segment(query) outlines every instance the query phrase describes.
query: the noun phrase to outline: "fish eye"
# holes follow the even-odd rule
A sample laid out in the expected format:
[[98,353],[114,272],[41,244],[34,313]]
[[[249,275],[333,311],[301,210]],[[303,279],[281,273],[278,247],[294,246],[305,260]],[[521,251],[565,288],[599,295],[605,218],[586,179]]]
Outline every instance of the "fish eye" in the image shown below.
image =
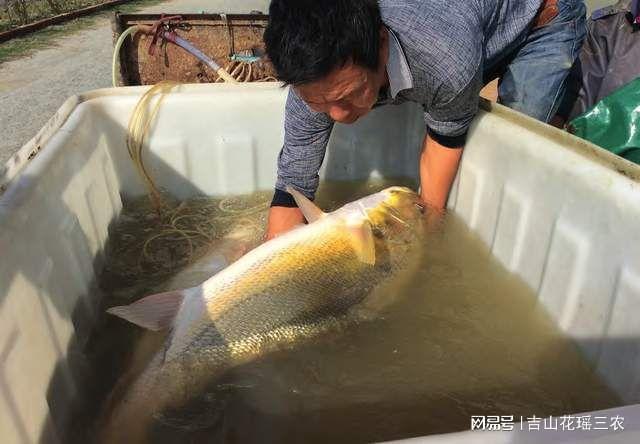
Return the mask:
[[376,227],[373,227],[372,229],[372,233],[376,238],[381,239],[384,237],[384,233],[383,232],[380,228]]

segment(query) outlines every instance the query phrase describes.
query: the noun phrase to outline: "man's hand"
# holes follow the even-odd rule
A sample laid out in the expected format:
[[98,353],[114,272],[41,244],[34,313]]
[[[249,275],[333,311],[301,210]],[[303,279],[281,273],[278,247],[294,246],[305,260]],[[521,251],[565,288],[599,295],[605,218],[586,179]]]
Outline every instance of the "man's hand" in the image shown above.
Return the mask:
[[300,209],[296,207],[288,207],[274,206],[269,209],[267,228],[265,236],[265,240],[269,240],[292,229],[293,228],[298,225],[304,223],[304,217]]
[[429,205],[439,210],[444,210],[450,189],[455,178],[462,153],[462,147],[456,148],[449,148],[442,145],[427,135],[425,135],[420,162],[420,170],[421,198]]

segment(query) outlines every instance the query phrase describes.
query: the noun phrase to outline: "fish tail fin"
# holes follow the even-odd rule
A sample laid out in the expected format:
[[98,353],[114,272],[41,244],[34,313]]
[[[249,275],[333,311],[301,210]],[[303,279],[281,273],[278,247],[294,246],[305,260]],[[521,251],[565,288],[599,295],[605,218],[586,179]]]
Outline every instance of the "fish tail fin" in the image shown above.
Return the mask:
[[129,305],[112,307],[106,310],[109,313],[115,315],[141,327],[154,331],[158,331],[163,330],[171,326],[181,306],[186,294],[185,290],[178,290],[155,294],[143,298]]

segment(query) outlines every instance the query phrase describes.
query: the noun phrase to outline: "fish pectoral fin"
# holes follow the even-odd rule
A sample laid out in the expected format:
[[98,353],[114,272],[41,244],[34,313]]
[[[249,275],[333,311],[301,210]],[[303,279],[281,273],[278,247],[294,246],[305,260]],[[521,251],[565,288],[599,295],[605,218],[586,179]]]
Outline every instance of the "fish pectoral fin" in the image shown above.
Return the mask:
[[311,223],[325,216],[327,214],[321,210],[318,206],[305,196],[301,193],[290,186],[286,186],[286,191],[292,195],[296,203],[309,223]]
[[151,295],[143,298],[129,305],[123,306],[118,306],[107,309],[107,312],[114,315],[122,318],[138,326],[154,331],[159,331],[167,328],[171,326],[184,299],[184,291],[177,290]]
[[358,258],[364,263],[371,265],[375,265],[375,243],[371,223],[365,220],[360,223],[352,224],[348,224],[347,226],[351,233],[351,238]]

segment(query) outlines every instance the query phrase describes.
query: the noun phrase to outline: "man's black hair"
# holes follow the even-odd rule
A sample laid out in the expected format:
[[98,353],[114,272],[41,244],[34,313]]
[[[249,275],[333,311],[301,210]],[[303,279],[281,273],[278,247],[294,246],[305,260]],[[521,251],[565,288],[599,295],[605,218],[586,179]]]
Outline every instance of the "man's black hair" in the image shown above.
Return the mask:
[[266,50],[280,80],[287,84],[298,85],[314,81],[323,78],[333,70],[342,66],[350,60],[360,66],[375,70],[378,66],[380,41],[380,30],[382,23],[379,7],[376,0],[272,0],[269,9],[269,22],[264,34]]

